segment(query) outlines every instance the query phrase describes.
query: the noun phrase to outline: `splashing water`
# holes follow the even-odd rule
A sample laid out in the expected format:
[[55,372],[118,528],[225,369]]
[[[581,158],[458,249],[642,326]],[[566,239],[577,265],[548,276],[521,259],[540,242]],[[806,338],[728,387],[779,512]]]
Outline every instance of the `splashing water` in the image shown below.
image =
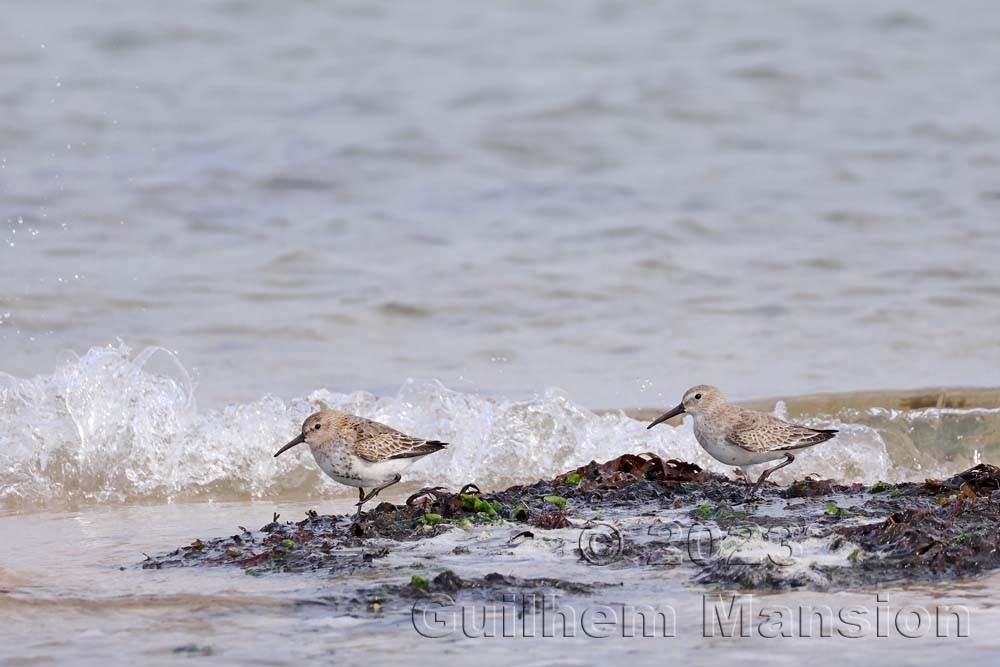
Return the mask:
[[[304,417],[325,406],[374,419],[411,434],[450,441],[450,448],[416,463],[406,474],[409,481],[454,487],[473,481],[488,489],[547,478],[593,460],[603,461],[625,453],[653,452],[665,458],[679,458],[722,473],[729,469],[708,456],[695,442],[689,419],[676,429],[665,425],[651,431],[621,411],[599,414],[578,405],[557,389],[549,389],[526,401],[492,398],[450,390],[437,381],[406,381],[396,396],[380,397],[361,391],[343,395],[322,389],[288,402],[269,395],[251,403],[200,414],[195,405],[192,380],[174,356],[163,348],[148,348],[133,356],[125,344],[91,349],[84,357],[71,359],[52,374],[23,379],[0,373],[0,505],[21,506],[71,500],[122,502],[135,500],[226,499],[355,493],[321,475],[307,451],[274,460],[273,451],[297,432]],[[840,427],[842,433],[832,442],[800,454],[796,463],[775,476],[781,482],[810,473],[850,481],[897,481],[956,471],[954,452],[938,461],[913,446],[888,448],[882,434],[890,427],[905,424],[912,432],[927,415],[874,410],[866,416],[885,422],[877,427],[830,418],[809,420],[809,424]],[[175,374],[156,373],[148,368],[152,359],[172,361]],[[970,466],[981,455],[978,449],[967,451]]]

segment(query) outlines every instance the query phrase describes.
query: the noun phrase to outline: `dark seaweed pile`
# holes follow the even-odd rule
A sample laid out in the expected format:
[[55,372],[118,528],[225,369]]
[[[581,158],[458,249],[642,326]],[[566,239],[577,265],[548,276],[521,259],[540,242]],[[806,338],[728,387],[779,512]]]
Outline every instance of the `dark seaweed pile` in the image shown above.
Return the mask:
[[[626,541],[607,561],[593,561],[594,566],[639,567],[685,566],[691,568],[690,578],[698,583],[758,589],[807,586],[815,588],[862,586],[898,580],[937,580],[980,574],[1000,567],[1000,468],[983,463],[948,479],[903,484],[847,485],[809,478],[784,486],[766,485],[757,501],[745,502],[746,484],[701,469],[696,465],[646,454],[622,456],[604,463],[594,462],[549,480],[484,494],[472,484],[456,493],[440,488],[421,490],[400,506],[384,502],[362,515],[357,524],[348,516],[321,516],[313,512],[296,522],[274,520],[257,531],[243,529],[229,537],[201,540],[157,557],[148,557],[141,567],[216,566],[240,567],[250,574],[328,570],[340,574],[373,567],[392,549],[460,527],[488,524],[506,525],[514,529],[515,539],[530,539],[538,531],[585,526],[594,515],[652,526],[665,517],[684,525],[707,525],[730,534],[745,528],[795,530],[826,541],[828,550],[854,545],[846,563],[814,564],[805,555],[798,566],[710,553],[707,558],[692,558],[679,532],[657,539]],[[766,504],[782,504],[781,513],[758,511]],[[427,586],[447,588],[445,580],[430,579]],[[491,584],[488,579],[462,585],[466,588]],[[451,572],[454,581],[466,581]]]

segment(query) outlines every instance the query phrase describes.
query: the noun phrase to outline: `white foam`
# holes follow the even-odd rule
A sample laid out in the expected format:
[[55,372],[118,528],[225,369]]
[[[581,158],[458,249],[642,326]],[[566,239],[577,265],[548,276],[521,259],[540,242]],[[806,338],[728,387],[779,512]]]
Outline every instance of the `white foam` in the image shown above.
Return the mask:
[[[323,389],[289,402],[268,395],[255,402],[203,413],[197,410],[190,377],[169,351],[151,347],[133,356],[127,345],[94,348],[82,357],[69,360],[52,374],[22,379],[0,373],[0,503],[11,505],[41,504],[54,499],[84,499],[112,502],[147,499],[279,497],[288,494],[354,494],[320,475],[306,448],[274,460],[273,452],[297,432],[303,419],[322,405],[375,419],[415,435],[449,441],[452,446],[415,464],[408,472],[407,480],[454,487],[473,481],[487,489],[548,478],[592,460],[604,461],[624,453],[654,452],[665,458],[679,458],[725,473],[729,468],[711,459],[695,442],[689,420],[677,428],[662,426],[651,430],[620,412],[597,414],[575,403],[564,392],[550,388],[528,400],[493,398],[451,390],[436,381],[406,381],[396,396],[377,397],[367,392],[333,393]],[[870,482],[922,478],[927,472],[892,461],[878,432],[866,426],[836,423],[842,434],[829,444],[801,453],[795,465],[780,471],[774,479],[786,481],[810,473],[846,480]],[[152,372],[149,367],[151,360],[174,362],[170,374]]]

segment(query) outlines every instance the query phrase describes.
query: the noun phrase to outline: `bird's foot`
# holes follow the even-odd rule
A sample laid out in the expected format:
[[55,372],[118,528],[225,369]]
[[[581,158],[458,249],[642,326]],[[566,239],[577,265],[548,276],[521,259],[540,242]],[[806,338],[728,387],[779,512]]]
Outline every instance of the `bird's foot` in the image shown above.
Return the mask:
[[357,505],[360,509],[360,506],[377,496],[381,491],[397,483],[401,480],[401,476],[397,473],[392,479],[376,487],[366,494],[361,495]]
[[757,487],[753,483],[747,473],[743,468],[737,467],[733,471],[737,481],[742,481],[744,485],[744,495],[743,502],[749,502],[753,500]]

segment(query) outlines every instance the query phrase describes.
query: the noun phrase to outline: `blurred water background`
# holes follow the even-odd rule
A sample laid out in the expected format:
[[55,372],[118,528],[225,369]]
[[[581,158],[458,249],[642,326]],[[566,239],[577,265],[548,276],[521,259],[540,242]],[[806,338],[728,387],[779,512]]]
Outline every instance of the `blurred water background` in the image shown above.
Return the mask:
[[714,382],[736,398],[878,388],[997,384],[1000,343],[1000,9],[992,2],[893,2],[633,3],[602,1],[551,3],[307,3],[179,2],[171,6],[113,1],[90,3],[10,1],[0,28],[0,370],[20,377],[53,372],[71,352],[109,344],[169,348],[192,375],[202,407],[257,400],[264,395],[303,396],[316,389],[394,391],[406,378],[435,379],[460,390],[519,399],[554,385],[588,407],[663,406],[694,382]]

